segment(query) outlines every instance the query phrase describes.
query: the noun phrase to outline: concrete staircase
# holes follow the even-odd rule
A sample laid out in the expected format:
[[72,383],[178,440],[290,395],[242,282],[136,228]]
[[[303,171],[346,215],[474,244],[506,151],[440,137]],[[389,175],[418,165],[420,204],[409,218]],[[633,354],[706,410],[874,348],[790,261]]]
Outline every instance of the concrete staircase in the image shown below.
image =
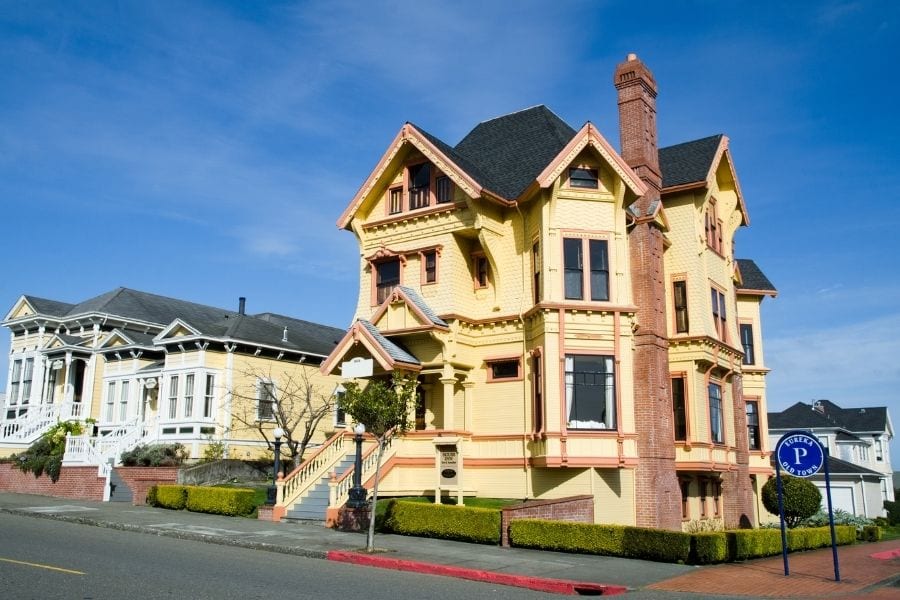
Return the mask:
[[110,473],[109,486],[110,484],[110,493],[109,502],[125,502],[132,503],[133,499],[133,493],[131,489],[123,479],[118,474],[115,468],[113,468]]
[[[284,520],[324,522],[330,499],[330,488],[329,484],[333,474],[329,472],[322,476],[317,483],[313,485],[309,492],[287,510]],[[351,450],[334,467],[333,472],[338,478],[354,465],[355,455],[355,447],[351,445]]]

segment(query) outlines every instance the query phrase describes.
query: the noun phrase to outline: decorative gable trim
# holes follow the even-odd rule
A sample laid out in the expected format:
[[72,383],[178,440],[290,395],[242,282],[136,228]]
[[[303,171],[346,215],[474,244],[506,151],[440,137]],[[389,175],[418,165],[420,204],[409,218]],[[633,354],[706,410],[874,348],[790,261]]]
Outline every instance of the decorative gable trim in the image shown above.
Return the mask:
[[537,177],[537,183],[540,188],[548,188],[578,156],[584,148],[590,146],[600,155],[607,164],[623,181],[630,190],[637,196],[643,196],[647,190],[646,186],[592,124],[588,122],[582,128],[563,149]]
[[448,331],[449,327],[444,321],[435,316],[433,317],[426,313],[420,303],[424,301],[419,298],[412,298],[414,292],[403,286],[397,286],[379,307],[372,316],[370,320],[372,324],[377,325],[382,316],[386,313],[391,304],[402,302],[421,325],[421,330],[427,330],[438,329],[442,331]]
[[362,321],[356,321],[350,328],[328,357],[323,362],[320,367],[320,372],[324,375],[331,375],[339,366],[340,362],[355,345],[361,344],[377,363],[386,371],[392,371],[397,369],[418,371],[422,369],[420,364],[397,360],[391,356],[389,352],[368,329]]
[[32,318],[38,315],[38,311],[27,300],[26,296],[22,295],[19,298],[3,319],[4,324],[8,322],[20,319]]
[[158,343],[164,340],[182,336],[173,335],[180,329],[186,330],[192,336],[201,336],[202,332],[181,319],[177,318],[158,334],[154,339],[154,343]]
[[449,178],[472,199],[480,197],[482,193],[482,186],[478,183],[458,165],[435,146],[411,123],[406,123],[401,129],[379,161],[376,168],[372,171],[337,221],[337,226],[342,229],[348,228],[355,215],[373,190],[386,174],[388,167],[406,144],[410,144],[421,152],[436,167]]

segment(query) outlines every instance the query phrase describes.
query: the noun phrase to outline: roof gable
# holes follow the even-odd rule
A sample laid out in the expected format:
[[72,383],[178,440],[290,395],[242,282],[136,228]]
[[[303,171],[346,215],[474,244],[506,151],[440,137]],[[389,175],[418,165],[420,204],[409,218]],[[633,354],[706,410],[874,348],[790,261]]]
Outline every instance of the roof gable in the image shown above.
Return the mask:
[[[404,286],[397,286],[383,302],[371,317],[371,323],[384,331],[419,328],[429,329],[438,328],[445,329],[449,327],[427,304],[421,296],[414,289]],[[402,307],[397,306],[402,303]]]
[[353,324],[331,353],[323,362],[320,369],[323,374],[329,375],[339,366],[339,362],[350,354],[359,354],[360,346],[386,371],[401,369],[417,371],[421,369],[421,362],[400,344],[384,336],[371,322],[361,319]]
[[739,279],[739,284],[737,288],[738,293],[745,294],[777,296],[777,290],[771,282],[752,259],[736,259],[736,263]]
[[401,152],[407,146],[414,147],[470,197],[474,199],[481,195],[482,185],[465,169],[453,160],[459,158],[448,145],[431,135],[424,132],[411,123],[405,123],[379,161],[376,168],[372,171],[337,221],[338,228],[347,228],[355,216],[370,197],[372,192],[399,168]]

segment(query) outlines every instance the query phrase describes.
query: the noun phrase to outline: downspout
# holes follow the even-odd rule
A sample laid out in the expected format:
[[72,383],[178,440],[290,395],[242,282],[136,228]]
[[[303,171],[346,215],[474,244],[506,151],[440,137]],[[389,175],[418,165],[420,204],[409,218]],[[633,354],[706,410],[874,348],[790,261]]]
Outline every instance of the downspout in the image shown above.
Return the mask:
[[530,487],[530,482],[528,464],[527,430],[528,424],[528,381],[524,375],[526,371],[527,342],[526,337],[526,329],[524,319],[524,313],[525,297],[527,292],[528,270],[526,246],[527,232],[527,221],[519,206],[518,201],[513,201],[513,205],[522,222],[522,238],[523,242],[522,265],[522,286],[518,318],[522,331],[522,359],[523,411],[523,423],[522,444],[523,466],[524,486],[526,499],[532,497],[532,491]]

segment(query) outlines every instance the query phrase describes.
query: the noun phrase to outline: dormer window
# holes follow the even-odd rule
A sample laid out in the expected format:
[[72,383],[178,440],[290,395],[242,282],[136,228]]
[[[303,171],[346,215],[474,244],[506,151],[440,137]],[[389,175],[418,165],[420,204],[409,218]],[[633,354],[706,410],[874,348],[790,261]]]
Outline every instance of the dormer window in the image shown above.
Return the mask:
[[594,168],[584,167],[573,167],[569,169],[569,184],[571,188],[592,189],[598,189],[598,170]]

